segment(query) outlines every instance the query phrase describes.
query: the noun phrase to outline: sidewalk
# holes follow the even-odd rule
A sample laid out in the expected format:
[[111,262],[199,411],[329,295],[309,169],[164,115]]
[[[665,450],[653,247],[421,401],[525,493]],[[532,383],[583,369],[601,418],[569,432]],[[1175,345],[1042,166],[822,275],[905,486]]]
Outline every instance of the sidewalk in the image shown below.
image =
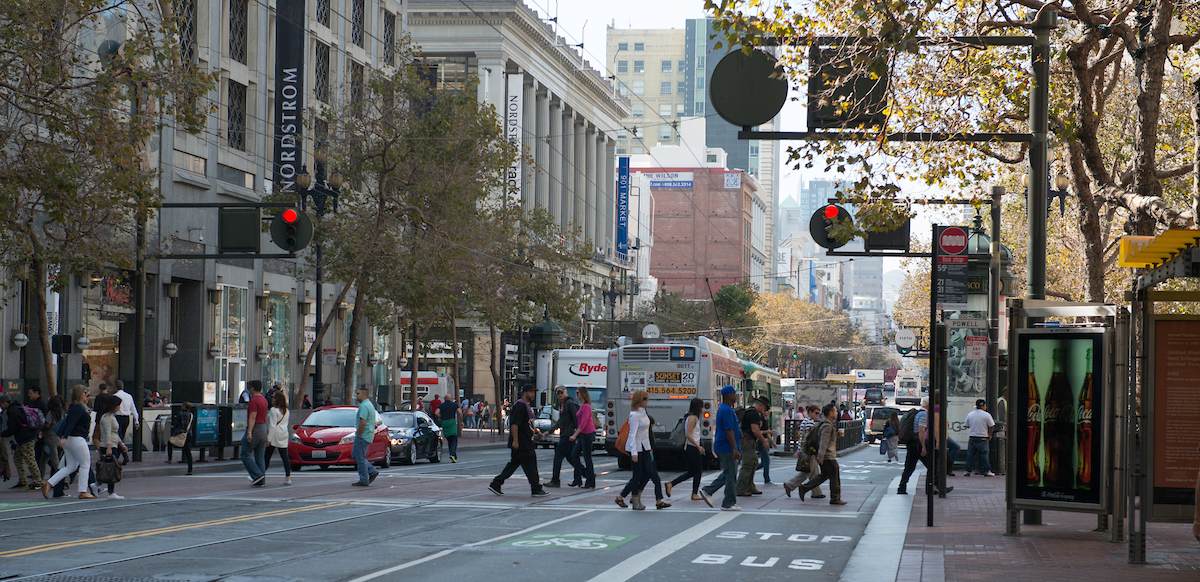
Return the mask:
[[1005,477],[948,477],[954,489],[945,499],[935,499],[934,527],[926,527],[927,506],[923,482],[908,489],[915,494],[897,581],[950,581],[1003,579],[1009,582],[1040,581],[1044,580],[1094,582],[1102,580],[1193,581],[1200,579],[1200,544],[1192,537],[1190,525],[1147,523],[1147,565],[1127,564],[1127,543],[1109,543],[1109,532],[1094,532],[1098,518],[1092,514],[1043,511],[1043,525],[1033,526],[1022,524],[1020,537],[1005,537]]

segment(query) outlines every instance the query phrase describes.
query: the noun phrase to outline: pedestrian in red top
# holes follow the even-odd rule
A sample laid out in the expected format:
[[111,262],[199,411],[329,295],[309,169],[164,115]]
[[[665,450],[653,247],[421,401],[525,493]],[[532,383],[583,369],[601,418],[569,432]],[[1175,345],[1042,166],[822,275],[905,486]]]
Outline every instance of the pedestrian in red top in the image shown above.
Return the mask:
[[247,419],[246,430],[241,446],[241,459],[248,473],[252,486],[261,487],[265,482],[265,474],[266,468],[265,453],[268,437],[268,427],[267,423],[269,406],[262,394],[262,383],[257,380],[253,380],[248,383],[251,397],[247,406]]
[[438,410],[442,403],[440,399],[438,394],[434,394],[433,399],[430,403],[428,414],[432,417]]

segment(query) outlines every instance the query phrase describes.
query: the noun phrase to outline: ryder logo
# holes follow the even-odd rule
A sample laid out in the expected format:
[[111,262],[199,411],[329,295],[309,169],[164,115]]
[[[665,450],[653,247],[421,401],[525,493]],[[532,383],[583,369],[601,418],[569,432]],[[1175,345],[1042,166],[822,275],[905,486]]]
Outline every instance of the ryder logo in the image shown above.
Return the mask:
[[568,367],[568,371],[573,375],[584,377],[588,376],[592,373],[603,373],[607,372],[607,366],[603,364],[576,363]]

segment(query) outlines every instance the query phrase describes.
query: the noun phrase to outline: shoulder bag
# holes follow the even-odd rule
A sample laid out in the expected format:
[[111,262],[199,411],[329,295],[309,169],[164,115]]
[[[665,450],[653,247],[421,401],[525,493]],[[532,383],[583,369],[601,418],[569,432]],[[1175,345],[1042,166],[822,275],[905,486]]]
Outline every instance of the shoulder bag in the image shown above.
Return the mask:
[[184,447],[190,434],[190,428],[193,416],[189,413],[187,425],[182,432],[171,436],[169,439],[170,444],[176,447]]
[[96,465],[96,482],[101,484],[116,483],[121,481],[122,477],[122,468],[113,455],[101,455]]

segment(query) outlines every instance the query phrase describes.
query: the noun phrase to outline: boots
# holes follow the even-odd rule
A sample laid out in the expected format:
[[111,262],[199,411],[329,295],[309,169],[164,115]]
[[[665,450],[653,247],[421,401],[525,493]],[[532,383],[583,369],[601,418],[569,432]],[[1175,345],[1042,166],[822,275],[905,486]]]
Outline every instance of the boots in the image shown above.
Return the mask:
[[640,494],[635,494],[631,496],[631,505],[633,510],[645,510],[646,508],[642,503],[640,499]]

